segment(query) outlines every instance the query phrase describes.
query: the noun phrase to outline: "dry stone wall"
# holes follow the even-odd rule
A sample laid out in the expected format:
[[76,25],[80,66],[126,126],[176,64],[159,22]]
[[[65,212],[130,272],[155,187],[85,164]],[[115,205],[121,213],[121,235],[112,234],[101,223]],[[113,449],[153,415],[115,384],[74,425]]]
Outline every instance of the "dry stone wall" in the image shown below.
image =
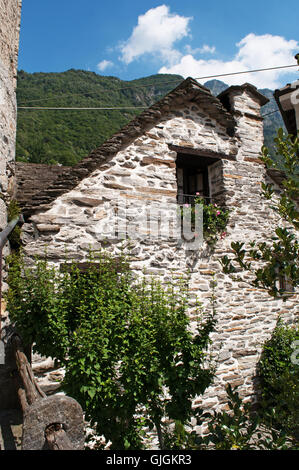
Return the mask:
[[[19,35],[21,8],[21,0],[0,0],[0,23],[1,27],[0,34],[0,189],[2,197],[1,204],[1,216],[5,213],[4,202],[13,194],[13,183],[15,152],[16,120],[16,98],[15,91],[16,87],[17,65],[19,39]],[[1,217],[1,226],[6,222],[5,218]]]
[[[14,192],[14,173],[15,151],[16,125],[16,84],[20,21],[21,11],[21,0],[0,0],[0,231],[7,225],[7,206]],[[0,409],[3,409],[16,406],[17,401],[14,384],[10,377],[10,366],[7,349],[6,351],[5,365],[0,365]],[[4,303],[2,301],[1,310],[1,335],[0,339],[6,343],[7,337],[10,331],[8,318]],[[3,250],[4,259],[9,252],[7,244]],[[6,289],[5,276],[5,272],[3,278],[2,289]]]
[[[279,315],[284,315],[290,322],[298,318],[298,297],[296,293],[284,303],[280,300],[273,300],[264,292],[251,287],[246,274],[241,281],[234,281],[222,272],[219,261],[222,256],[231,252],[230,244],[234,240],[248,242],[254,239],[266,240],[271,234],[277,217],[268,204],[261,196],[261,183],[266,178],[265,169],[257,157],[264,140],[259,100],[244,89],[229,96],[237,125],[235,137],[227,135],[225,129],[194,104],[190,105],[164,117],[155,125],[86,178],[74,189],[57,198],[50,209],[33,215],[23,228],[23,235],[28,261],[36,254],[44,256],[46,248],[48,258],[56,265],[64,261],[66,247],[70,258],[85,260],[89,249],[98,250],[103,244],[103,239],[107,233],[106,248],[117,255],[121,248],[130,244],[131,266],[136,273],[160,276],[165,282],[173,276],[191,273],[190,285],[193,295],[190,299],[190,318],[195,321],[193,305],[197,295],[206,310],[210,308],[211,282],[216,279],[217,318],[218,322],[213,337],[212,351],[217,362],[216,378],[214,384],[195,403],[210,409],[225,405],[225,384],[240,385],[241,395],[249,399],[256,395],[256,367],[263,342],[270,337]],[[204,149],[226,154],[227,158],[218,161],[209,167],[209,176],[211,195],[222,200],[232,210],[226,237],[218,241],[214,251],[205,245],[193,251],[188,244],[169,237],[152,239],[146,226],[140,236],[123,242],[109,237],[114,212],[120,200],[126,204],[127,210],[123,220],[131,230],[131,234],[136,234],[136,213],[144,212],[148,205],[157,207],[165,217],[172,213],[174,218],[177,210],[176,152],[170,149],[169,144],[190,149]],[[44,379],[40,376],[41,385]]]

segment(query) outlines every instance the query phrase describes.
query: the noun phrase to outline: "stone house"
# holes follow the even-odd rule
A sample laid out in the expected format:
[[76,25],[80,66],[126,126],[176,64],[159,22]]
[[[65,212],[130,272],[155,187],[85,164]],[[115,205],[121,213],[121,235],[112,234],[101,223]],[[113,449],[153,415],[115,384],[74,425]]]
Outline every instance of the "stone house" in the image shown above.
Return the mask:
[[[45,256],[45,249],[49,260],[58,266],[65,261],[65,252],[79,263],[85,260],[90,249],[97,250],[104,244],[113,253],[118,254],[121,247],[130,244],[131,267],[136,272],[159,276],[166,281],[172,276],[190,273],[190,290],[198,296],[204,307],[209,308],[210,283],[216,277],[217,326],[213,336],[213,350],[217,353],[218,363],[215,382],[197,402],[208,408],[216,407],[225,402],[225,384],[239,385],[241,394],[248,398],[255,394],[256,367],[263,342],[270,337],[279,314],[284,314],[291,322],[298,318],[298,296],[295,292],[286,302],[270,298],[266,292],[252,288],[245,273],[241,282],[223,274],[219,259],[231,251],[231,241],[265,240],[270,236],[277,217],[266,200],[261,197],[261,182],[276,179],[279,192],[279,175],[273,173],[269,175],[259,157],[263,139],[263,121],[260,108],[269,101],[251,85],[232,86],[216,97],[190,77],[175,89],[132,121],[74,167],[56,170],[58,174],[49,169],[49,178],[47,188],[40,182],[34,186],[26,174],[36,170],[36,181],[43,168],[26,164],[16,164],[19,187],[17,195],[25,218],[22,237],[25,252],[29,262],[36,255]],[[209,201],[232,209],[226,235],[219,240],[214,248],[210,249],[205,242],[194,250],[186,240],[178,240],[170,234],[171,230],[159,231],[165,216],[169,228],[180,204],[191,201],[197,192]],[[138,214],[143,214],[144,223],[149,206],[162,214],[162,222],[154,218],[154,237],[145,224],[136,224]],[[35,369],[41,383],[51,389],[51,364],[46,375],[39,374],[44,366],[37,364]],[[110,235],[116,209],[120,211],[116,230]],[[192,303],[194,299],[190,299],[190,315],[192,320]]]

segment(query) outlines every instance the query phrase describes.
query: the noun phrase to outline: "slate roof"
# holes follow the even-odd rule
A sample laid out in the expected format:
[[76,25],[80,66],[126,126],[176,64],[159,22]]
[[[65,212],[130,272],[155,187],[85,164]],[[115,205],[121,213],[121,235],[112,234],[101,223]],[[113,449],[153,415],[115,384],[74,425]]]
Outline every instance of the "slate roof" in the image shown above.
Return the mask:
[[26,205],[31,202],[33,198],[47,187],[53,184],[53,183],[58,177],[71,169],[72,168],[58,165],[54,165],[38,164],[22,162],[15,162],[15,176],[17,185],[15,197],[18,202],[21,209],[23,209]]
[[[181,83],[159,101],[148,108],[102,144],[102,145],[94,150],[76,165],[72,167],[65,168],[58,172],[57,178],[53,178],[41,190],[33,193],[31,199],[29,197],[23,207],[23,215],[27,217],[40,210],[47,210],[55,199],[65,193],[71,190],[79,184],[81,180],[87,177],[95,170],[101,166],[108,158],[113,156],[140,136],[149,128],[159,122],[161,118],[173,110],[177,109],[184,104],[195,103],[210,117],[214,119],[225,128],[228,135],[233,136],[235,132],[236,123],[234,117],[228,110],[225,105],[225,98],[227,91],[223,92],[217,97],[213,96],[209,89],[201,85],[195,80],[189,77]],[[242,90],[246,89],[252,93],[260,100],[261,104],[268,102],[267,98],[260,94],[254,86],[249,84],[229,88],[236,90]]]
[[[195,103],[200,106],[207,115],[214,119],[227,130],[229,135],[233,135],[235,129],[236,123],[231,113],[229,113],[218,98],[214,97],[209,89],[201,85],[195,80],[189,77],[155,104],[151,106],[132,120],[125,126],[79,162],[78,164],[73,167],[64,168],[54,179],[50,179],[50,184],[44,186],[42,190],[32,193],[31,200],[29,197],[23,207],[23,215],[28,217],[36,211],[42,209],[47,210],[51,202],[61,195],[71,190],[83,179],[91,174],[94,170],[98,168],[110,157],[114,155],[131,143],[135,139],[141,135],[150,127],[159,121],[165,115],[170,111],[178,108],[186,103]],[[21,193],[19,189],[19,198]]]

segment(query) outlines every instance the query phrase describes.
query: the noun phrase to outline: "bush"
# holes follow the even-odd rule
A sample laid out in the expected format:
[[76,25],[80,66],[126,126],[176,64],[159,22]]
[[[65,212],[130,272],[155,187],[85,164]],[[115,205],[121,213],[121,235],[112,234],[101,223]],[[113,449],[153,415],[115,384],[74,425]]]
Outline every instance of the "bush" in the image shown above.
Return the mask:
[[228,405],[229,411],[214,412],[214,414],[207,413],[199,417],[199,425],[203,422],[208,425],[208,432],[205,437],[197,439],[200,449],[205,448],[219,450],[279,450],[296,449],[291,439],[284,430],[277,430],[263,420],[257,413],[253,404],[249,402],[243,402],[238,393],[237,387],[233,388],[229,384],[226,388],[228,400]]
[[163,419],[178,420],[184,425],[192,415],[192,402],[195,396],[201,394],[212,382],[213,370],[207,361],[205,350],[209,343],[209,336],[214,326],[214,311],[203,321],[199,321],[193,335],[190,331],[187,309],[189,293],[185,281],[179,281],[164,288],[159,282],[133,279],[126,259],[119,259],[116,266],[115,259],[103,254],[90,259],[91,266],[83,275],[74,263],[63,273],[59,272],[45,261],[38,260],[34,268],[25,267],[22,259],[12,263],[9,276],[8,310],[26,344],[35,343],[34,348],[40,353],[60,360],[66,371],[63,387],[66,393],[78,400],[92,424],[96,426],[97,433],[112,441],[113,449],[137,449],[142,447],[143,427],[156,428],[161,449],[164,445]]
[[223,239],[227,234],[225,230],[228,224],[230,214],[231,210],[229,210],[212,203],[207,203],[204,198],[197,195],[194,200],[194,205],[185,204],[184,207],[181,207],[181,215],[182,217],[188,214],[188,210],[190,211],[191,227],[195,228],[196,212],[196,205],[202,206],[202,223],[203,237],[207,244],[213,247],[217,242],[219,238]]
[[299,365],[292,362],[292,356],[294,352],[293,343],[299,340],[299,329],[288,327],[280,321],[274,331],[272,337],[265,343],[258,367],[262,394],[262,410],[268,409],[272,409],[271,421],[271,425],[279,429],[284,429],[287,433],[291,433],[299,442]]
[[200,408],[194,409],[194,416],[197,420],[198,425],[205,428],[204,435],[200,435],[194,431],[189,431],[177,421],[171,432],[168,432],[167,439],[168,448],[172,450],[184,449],[201,450],[298,450],[298,447],[291,437],[283,430],[278,430],[265,423],[264,419],[256,412],[255,405],[250,402],[244,402],[240,397],[236,387],[233,389],[229,383],[226,388],[227,396],[227,410],[210,412],[204,412]]

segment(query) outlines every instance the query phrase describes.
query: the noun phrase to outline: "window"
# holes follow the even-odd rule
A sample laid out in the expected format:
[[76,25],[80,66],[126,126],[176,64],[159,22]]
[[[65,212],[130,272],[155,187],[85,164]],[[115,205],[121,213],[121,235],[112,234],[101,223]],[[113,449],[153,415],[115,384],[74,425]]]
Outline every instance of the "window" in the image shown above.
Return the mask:
[[204,197],[208,202],[210,199],[209,176],[208,168],[209,164],[214,163],[214,159],[192,155],[182,154],[178,154],[177,159],[177,179],[178,191],[177,202],[180,204],[193,204],[195,196],[198,195]]

